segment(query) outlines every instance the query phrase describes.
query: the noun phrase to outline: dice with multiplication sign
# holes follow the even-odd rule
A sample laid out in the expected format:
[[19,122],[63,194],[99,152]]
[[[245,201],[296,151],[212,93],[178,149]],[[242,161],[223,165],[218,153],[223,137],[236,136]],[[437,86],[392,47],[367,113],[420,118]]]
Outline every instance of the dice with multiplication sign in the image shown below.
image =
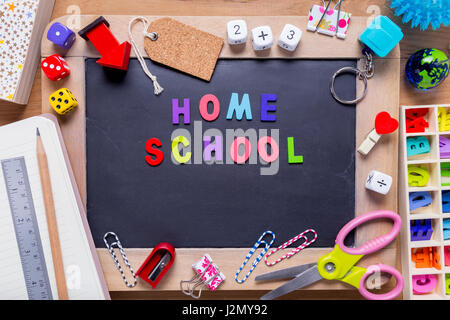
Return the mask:
[[52,93],[49,97],[49,101],[55,111],[59,114],[63,115],[71,111],[76,107],[78,106],[78,104],[77,100],[70,90],[66,88],[62,88]]
[[73,44],[76,39],[76,36],[74,32],[64,25],[58,22],[54,22],[50,27],[47,33],[47,39],[49,40],[60,47],[66,50],[70,48]]
[[268,26],[261,26],[253,29],[252,30],[252,38],[253,46],[254,50],[264,50],[270,48],[273,44],[273,36],[271,28]]
[[368,189],[381,194],[386,195],[389,191],[392,184],[392,177],[384,173],[375,170],[371,170],[367,178],[365,187]]
[[70,74],[70,68],[64,58],[57,54],[54,54],[44,59],[41,63],[41,67],[44,73],[50,80],[55,81],[59,80],[66,77]]
[[241,44],[247,42],[248,38],[247,24],[246,24],[245,20],[232,20],[227,23],[228,44],[232,45],[237,44]]
[[294,51],[297,47],[300,41],[302,34],[302,30],[297,27],[291,24],[286,24],[283,29],[278,39],[278,45],[284,49],[290,51]]

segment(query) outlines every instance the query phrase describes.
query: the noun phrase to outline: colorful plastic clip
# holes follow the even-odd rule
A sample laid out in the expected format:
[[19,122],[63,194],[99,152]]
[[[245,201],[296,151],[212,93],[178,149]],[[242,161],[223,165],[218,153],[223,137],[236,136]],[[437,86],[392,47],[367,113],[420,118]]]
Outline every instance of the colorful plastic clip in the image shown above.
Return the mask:
[[[271,231],[265,231],[256,242],[253,247],[246,256],[245,259],[242,264],[239,268],[235,275],[235,278],[236,282],[241,283],[245,282],[252,272],[257,265],[269,249],[275,240],[275,234]],[[249,260],[256,250],[261,244],[264,244],[264,248],[254,261],[249,271],[242,280],[238,279],[238,277],[240,273]],[[269,242],[269,243],[262,239],[267,235],[267,234],[272,236],[272,238]]]
[[[277,248],[271,251],[264,257],[264,261],[267,266],[272,266],[278,263],[287,258],[291,257],[305,248],[314,242],[315,242],[318,236],[316,231],[313,229],[308,229],[289,240]],[[293,249],[293,250],[274,261],[272,262],[268,262],[268,257],[281,249],[285,249],[293,243],[297,241],[302,238],[304,242],[296,248]],[[311,232],[315,236],[310,240],[304,235]]]

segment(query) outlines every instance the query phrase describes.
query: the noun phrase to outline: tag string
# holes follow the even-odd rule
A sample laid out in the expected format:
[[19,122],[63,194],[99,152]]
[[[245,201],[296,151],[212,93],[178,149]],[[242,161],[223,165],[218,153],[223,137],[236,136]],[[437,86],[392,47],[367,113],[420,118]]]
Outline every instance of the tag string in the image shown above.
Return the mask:
[[129,38],[137,58],[138,59],[145,74],[152,80],[154,88],[154,95],[158,95],[164,90],[157,81],[157,77],[152,74],[149,70],[145,62],[144,58],[139,51],[138,47],[132,36],[132,31],[131,31],[133,23],[140,20],[144,25],[144,29],[143,31],[144,37],[147,37],[153,41],[157,40],[157,34],[153,32],[149,33],[147,32],[149,24],[148,20],[143,17],[135,17],[129,22],[128,31]]

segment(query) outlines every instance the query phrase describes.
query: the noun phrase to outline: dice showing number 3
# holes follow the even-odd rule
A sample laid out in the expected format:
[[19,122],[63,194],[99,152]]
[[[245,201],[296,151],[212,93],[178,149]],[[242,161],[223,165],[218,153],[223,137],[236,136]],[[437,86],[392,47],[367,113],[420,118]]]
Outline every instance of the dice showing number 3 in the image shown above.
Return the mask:
[[297,27],[293,25],[290,24],[286,24],[283,29],[278,39],[278,45],[283,48],[289,51],[294,51],[300,41],[302,35],[302,31]]
[[227,23],[228,44],[232,45],[237,44],[241,44],[247,42],[248,36],[247,26],[245,21],[243,20],[232,20]]

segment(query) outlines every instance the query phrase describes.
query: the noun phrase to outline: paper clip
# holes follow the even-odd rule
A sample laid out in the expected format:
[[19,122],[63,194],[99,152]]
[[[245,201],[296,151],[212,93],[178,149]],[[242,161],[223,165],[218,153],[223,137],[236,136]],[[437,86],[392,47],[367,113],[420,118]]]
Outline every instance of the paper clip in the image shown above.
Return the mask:
[[[246,256],[245,259],[235,275],[235,278],[236,282],[241,283],[245,282],[252,272],[257,265],[269,249],[275,240],[275,234],[271,231],[268,230],[263,233]],[[249,271],[242,280],[239,280],[238,277],[240,273],[249,260],[256,250],[262,243],[266,246],[264,248],[252,264],[252,265]],[[262,239],[268,234],[272,236],[272,240],[268,243],[264,240]]]
[[[278,263],[287,258],[291,257],[305,248],[314,242],[315,242],[318,236],[316,231],[313,229],[308,229],[289,240],[277,248],[271,251],[264,257],[264,261],[267,266],[272,266]],[[281,249],[284,249],[289,246],[293,243],[299,240],[300,239],[304,239],[304,242],[294,249],[273,262],[268,262],[268,257]],[[310,240],[304,235],[310,232],[314,234],[314,238]]]
[[[195,272],[195,275],[190,280],[186,281],[184,280],[180,281],[180,288],[183,293],[192,297],[196,299],[200,298],[201,292],[206,285],[211,291],[215,291],[220,284],[225,280],[225,276],[219,269],[208,254],[205,254],[201,259],[192,265]],[[195,290],[199,287],[197,296],[194,294]],[[182,288],[185,283],[186,285],[186,289]]]
[[[108,249],[114,261],[117,268],[120,272],[124,282],[128,288],[131,288],[137,285],[137,279],[133,269],[128,260],[121,244],[117,235],[113,232],[108,232],[104,235],[103,239],[107,249]],[[128,282],[121,266],[114,251],[114,246],[116,246],[119,250],[122,256],[124,262],[129,269],[134,279],[134,283],[132,284]],[[110,244],[108,243],[107,238],[111,236],[114,237],[115,241]]]

